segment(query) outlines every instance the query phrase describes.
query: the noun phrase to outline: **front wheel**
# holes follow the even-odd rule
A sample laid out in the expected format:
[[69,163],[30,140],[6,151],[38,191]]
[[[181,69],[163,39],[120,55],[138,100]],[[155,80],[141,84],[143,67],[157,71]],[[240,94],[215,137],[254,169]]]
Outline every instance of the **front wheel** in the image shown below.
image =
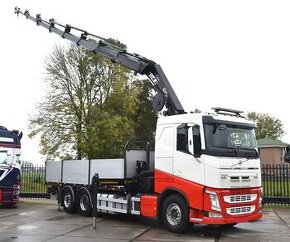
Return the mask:
[[183,198],[179,196],[175,195],[172,195],[165,199],[165,200],[163,204],[162,205],[162,211],[161,216],[162,222],[166,229],[172,232],[178,233],[182,233],[186,231],[190,225],[189,220],[189,210],[187,205]]

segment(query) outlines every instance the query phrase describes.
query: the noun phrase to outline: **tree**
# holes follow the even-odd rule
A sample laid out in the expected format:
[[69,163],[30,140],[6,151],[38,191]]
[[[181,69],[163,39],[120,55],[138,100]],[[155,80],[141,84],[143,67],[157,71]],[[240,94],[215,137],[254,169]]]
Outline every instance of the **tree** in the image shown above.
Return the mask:
[[140,141],[148,141],[151,147],[154,147],[155,141],[155,133],[157,118],[158,117],[157,113],[153,110],[152,105],[153,96],[151,83],[145,80],[141,80],[136,82],[137,87],[139,91],[137,97],[138,101],[135,113],[133,114],[134,128],[134,139]]
[[281,139],[281,138],[285,133],[283,129],[283,125],[281,121],[278,118],[272,117],[268,114],[262,114],[253,112],[249,112],[247,115],[248,119],[249,119],[255,122],[257,126],[256,131],[256,135],[257,139],[261,139],[267,137],[273,139]]
[[[107,59],[75,45],[71,44],[66,48],[59,46],[55,46],[51,54],[46,61],[46,81],[48,85],[48,90],[44,100],[39,103],[29,121],[30,137],[40,135],[41,154],[69,159],[75,158],[79,159],[86,158],[108,158],[122,155],[123,147],[127,140],[133,138],[138,139],[142,137],[152,139],[157,117],[148,106],[150,95],[150,89],[146,82],[137,81],[130,70]],[[112,42],[124,48],[125,46],[118,41],[110,40]],[[146,129],[147,135],[140,134]]]

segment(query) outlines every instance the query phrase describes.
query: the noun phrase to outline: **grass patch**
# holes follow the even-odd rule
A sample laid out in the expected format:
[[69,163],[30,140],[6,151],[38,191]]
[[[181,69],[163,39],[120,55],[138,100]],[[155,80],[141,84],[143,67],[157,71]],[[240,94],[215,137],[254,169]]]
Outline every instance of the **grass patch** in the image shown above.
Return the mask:
[[290,197],[290,182],[288,179],[284,181],[282,180],[266,180],[262,181],[263,191],[263,195],[267,197]]

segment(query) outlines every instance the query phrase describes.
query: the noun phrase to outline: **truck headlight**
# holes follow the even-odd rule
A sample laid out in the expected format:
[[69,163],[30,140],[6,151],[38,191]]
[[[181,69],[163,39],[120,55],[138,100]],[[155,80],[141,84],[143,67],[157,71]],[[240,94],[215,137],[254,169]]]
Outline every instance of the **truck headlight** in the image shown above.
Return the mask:
[[210,198],[211,206],[212,209],[217,211],[221,211],[221,209],[218,196],[217,195],[215,192],[207,191],[205,192],[208,193]]

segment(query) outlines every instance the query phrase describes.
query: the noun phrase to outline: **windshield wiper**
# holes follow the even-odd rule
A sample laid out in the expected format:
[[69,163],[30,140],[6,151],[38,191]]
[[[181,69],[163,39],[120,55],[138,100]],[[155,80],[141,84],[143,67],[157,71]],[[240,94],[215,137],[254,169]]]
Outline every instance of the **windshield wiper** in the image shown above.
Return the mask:
[[238,152],[237,148],[235,147],[221,146],[213,146],[214,148],[218,148],[230,150],[234,153],[235,156],[237,156]]
[[259,157],[259,154],[257,150],[253,148],[249,148],[239,147],[239,151],[240,150],[250,151],[252,155],[253,153],[254,157]]

